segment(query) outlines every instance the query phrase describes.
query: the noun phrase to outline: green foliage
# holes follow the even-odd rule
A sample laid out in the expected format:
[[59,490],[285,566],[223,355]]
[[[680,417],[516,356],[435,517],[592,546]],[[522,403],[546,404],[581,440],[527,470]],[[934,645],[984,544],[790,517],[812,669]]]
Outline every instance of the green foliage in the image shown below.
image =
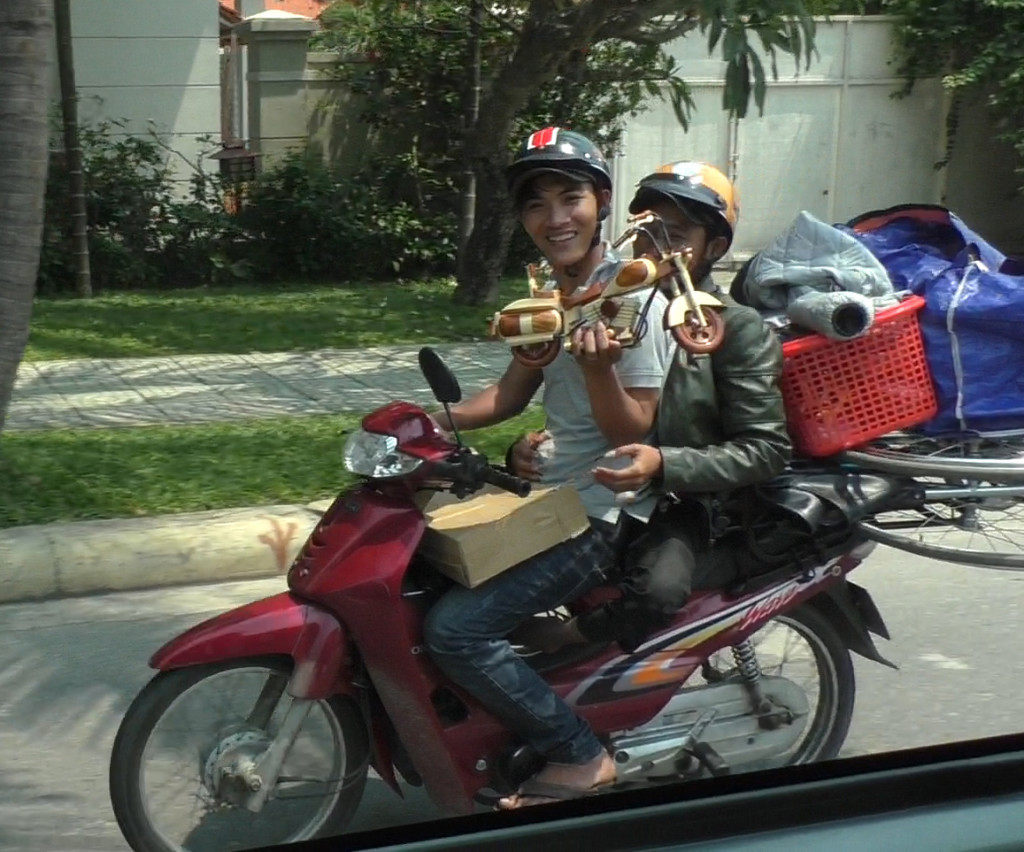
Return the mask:
[[946,158],[936,166],[946,165],[954,145],[960,103],[965,95],[984,97],[999,131],[998,137],[1012,146],[1018,155],[1018,172],[1024,175],[1024,1],[1014,0],[885,0],[886,12],[902,18],[897,30],[899,45],[899,73],[906,78],[905,92],[909,92],[918,79],[941,75],[944,87],[953,95],[947,121],[948,136]]
[[[762,107],[764,73],[747,37],[753,31],[774,65],[777,50],[810,60],[813,48],[814,25],[810,14],[873,9],[879,0],[729,0],[704,0],[669,10],[672,4],[648,3],[649,12],[632,8],[638,4],[599,0],[564,5],[542,0],[515,0],[496,7],[487,4],[479,23],[481,77],[485,91],[509,62],[554,62],[555,74],[533,96],[528,107],[520,112],[509,144],[542,124],[559,124],[589,130],[603,146],[613,148],[627,119],[645,109],[651,98],[668,98],[684,126],[693,104],[674,58],[661,45],[698,27],[708,35],[711,50],[722,40],[722,58],[747,76],[731,74],[726,109],[743,116],[752,93]],[[456,0],[357,0],[337,0],[320,15],[325,29],[315,37],[314,48],[340,50],[344,56],[365,60],[349,64],[344,77],[357,91],[376,96],[365,117],[377,126],[409,129],[418,137],[438,135],[451,156],[457,154],[460,134],[465,133],[473,34],[469,2]],[[515,53],[530,26],[568,29],[581,20],[578,7],[606,9],[612,17],[583,47],[574,47],[573,33],[566,32],[566,48],[556,56],[523,57]],[[616,27],[615,16],[622,18],[623,27]]]
[[[662,46],[673,37],[701,28],[713,49],[719,45],[730,69],[723,108],[744,117],[751,101],[763,110],[768,72],[776,75],[775,56],[779,51],[810,60],[815,26],[800,0],[747,0],[739,3],[704,0],[688,11],[662,3],[636,4],[604,0],[565,4],[520,0],[499,5],[484,4],[474,28],[470,2],[451,0],[400,2],[393,0],[337,0],[321,14],[324,30],[315,38],[315,49],[336,49],[349,60],[342,65],[341,78],[369,104],[363,117],[384,139],[407,140],[416,152],[420,169],[402,200],[412,202],[421,215],[452,217],[469,166],[473,149],[474,45],[479,55],[480,96],[485,104],[498,99],[503,71],[513,64],[535,63],[553,70],[529,94],[495,149],[508,151],[531,130],[548,125],[571,127],[589,135],[609,153],[615,150],[628,120],[648,107],[653,99],[667,99],[685,127],[694,103],[674,57]],[[550,41],[551,53],[521,54],[525,38],[536,31],[565,32],[564,42]],[[593,38],[580,37],[586,8],[605,10],[613,17],[591,26]],[[765,70],[748,37],[752,32],[770,58],[771,67]],[[529,249],[517,243],[510,254],[515,267]],[[422,180],[431,180],[442,189],[431,194],[420,191]]]
[[415,205],[403,197],[412,185],[423,189],[432,185],[432,175],[422,173],[411,154],[382,159],[352,177],[342,177],[318,159],[298,152],[286,156],[251,187],[239,224],[254,241],[251,247],[258,267],[270,276],[348,280],[410,277],[451,273],[455,261],[454,221],[441,209]]
[[[162,154],[154,143],[137,137],[114,135],[121,123],[107,121],[95,126],[81,126],[79,133],[83,154],[93,284],[98,288],[123,286],[152,277],[157,268],[150,250],[157,248],[157,218],[152,211],[162,210],[170,201],[168,180]],[[51,155],[46,195],[45,226],[37,289],[45,293],[72,288],[74,277],[71,243],[70,209],[67,204],[68,170],[63,155]]]
[[808,64],[812,56],[815,27],[811,12],[800,2],[766,4],[749,0],[745,3],[719,5],[713,2],[701,20],[701,31],[707,34],[710,52],[721,44],[723,59],[727,62],[722,107],[730,114],[742,118],[746,116],[751,98],[761,114],[767,92],[767,74],[762,60],[748,36],[753,32],[770,63],[769,69],[773,78],[778,78],[777,50],[796,57],[798,64],[802,56]]
[[[232,213],[227,202],[238,192],[218,174],[206,171],[201,162],[187,162],[191,176],[186,183],[174,177],[167,158],[180,156],[154,134],[142,136],[125,134],[124,122],[109,120],[81,127],[92,279],[96,291],[153,287],[178,287],[228,283],[261,277],[275,279],[311,278],[342,281],[451,274],[455,265],[455,225],[451,206],[424,206],[416,199],[451,190],[418,164],[413,153],[379,159],[358,174],[342,178],[318,160],[297,152],[281,159],[244,188],[241,213]],[[54,154],[48,178],[44,235],[37,289],[42,295],[69,292],[74,288],[67,168],[62,156]],[[208,152],[218,149],[209,138],[199,140]]]
[[[340,50],[343,55],[366,60],[342,64],[341,77],[356,93],[370,96],[363,118],[383,139],[407,141],[415,167],[407,170],[405,182],[391,182],[374,201],[400,224],[398,217],[421,218],[438,233],[455,234],[465,169],[465,135],[470,54],[473,36],[464,2],[399,3],[371,0],[358,4],[334,3],[321,16],[326,29],[318,35],[314,48]],[[669,85],[682,106],[689,107],[689,91],[674,75],[676,63],[655,45],[636,47],[607,40],[588,50],[573,52],[564,58],[565,71],[532,98],[506,141],[511,149],[529,131],[548,124],[576,127],[591,135],[607,150],[615,149],[626,119],[640,111],[652,95],[660,96],[662,85]],[[481,24],[481,78],[491,79],[510,58],[517,44],[512,12],[485,14]],[[523,247],[512,255],[517,269],[524,254],[536,251]]]
[[252,236],[247,234],[238,218],[226,208],[226,200],[234,194],[232,188],[217,174],[211,174],[196,165],[190,178],[188,197],[177,195],[169,206],[161,246],[163,281],[172,286],[230,283],[250,279],[254,276],[255,267],[249,252]]
[[[243,259],[232,251],[239,236],[237,226],[223,206],[223,187],[218,176],[206,174],[195,164],[189,187],[179,186],[167,164],[168,151],[157,135],[138,136],[126,133],[124,121],[106,120],[79,128],[83,157],[91,272],[94,289],[101,290],[146,286],[191,285],[228,279],[248,272]],[[44,294],[72,290],[74,283],[67,165],[62,154],[53,153],[48,175],[44,236],[36,290]]]
[[885,6],[886,0],[806,0],[805,4],[809,14],[816,16],[824,16],[828,17],[840,15],[876,15],[885,14]]
[[[455,267],[456,239],[469,172],[478,177],[476,219],[484,219],[490,232],[470,250],[490,277],[486,292],[493,292],[504,248],[502,195],[492,189],[510,148],[532,128],[553,124],[581,129],[612,154],[627,122],[656,98],[668,99],[684,126],[694,103],[673,57],[661,45],[698,28],[729,65],[723,107],[741,118],[751,102],[763,110],[768,74],[777,74],[776,57],[781,52],[809,62],[815,28],[803,0],[698,0],[686,7],[663,0],[579,0],[573,3],[519,0],[497,5],[454,0],[343,0],[323,12],[326,28],[312,46],[338,48],[349,60],[342,75],[351,89],[369,96],[365,119],[376,129],[379,154],[360,174],[343,177],[301,153],[285,158],[247,186],[241,215],[234,215],[226,202],[230,188],[195,162],[189,186],[174,185],[167,164],[168,149],[157,136],[127,136],[117,121],[82,129],[94,284],[97,289],[218,283],[260,275],[291,278],[295,275],[340,280],[449,274]],[[73,281],[63,166],[57,161],[51,172],[39,291],[49,293],[70,289]],[[520,85],[512,68],[530,72],[530,82]],[[766,68],[751,44],[756,38],[768,60]],[[486,133],[479,129],[489,115],[499,116]],[[478,122],[471,108],[478,95],[482,113]],[[475,54],[479,54],[479,87],[474,84]],[[522,251],[513,252],[518,270]]]

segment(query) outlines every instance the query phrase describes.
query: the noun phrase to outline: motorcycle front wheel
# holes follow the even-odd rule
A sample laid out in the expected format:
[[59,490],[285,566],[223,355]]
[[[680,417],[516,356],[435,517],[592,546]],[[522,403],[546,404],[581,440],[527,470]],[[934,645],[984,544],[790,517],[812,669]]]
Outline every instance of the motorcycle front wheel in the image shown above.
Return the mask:
[[201,666],[160,673],[138,695],[122,720],[112,751],[109,782],[112,805],[121,830],[134,852],[220,852],[287,843],[340,833],[347,826],[361,799],[368,772],[368,738],[359,710],[350,700],[339,697],[317,701],[304,721],[264,807],[256,814],[240,806],[248,790],[241,789],[231,772],[261,756],[272,740],[291,702],[284,689],[290,674],[290,661],[270,658]]
[[[852,718],[855,700],[855,676],[849,650],[830,621],[812,606],[804,605],[773,618],[750,637],[760,672],[765,675],[785,677],[803,690],[808,702],[808,719],[801,736],[773,765],[804,764],[836,757],[845,741]],[[708,663],[714,680],[741,676],[736,656],[727,648],[710,656]]]

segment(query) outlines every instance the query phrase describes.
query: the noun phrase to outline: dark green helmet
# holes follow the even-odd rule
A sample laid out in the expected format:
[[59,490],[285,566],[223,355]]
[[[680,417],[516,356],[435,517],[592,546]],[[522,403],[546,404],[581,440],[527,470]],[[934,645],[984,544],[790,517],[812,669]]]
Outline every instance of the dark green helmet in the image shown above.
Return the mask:
[[612,189],[611,173],[603,154],[591,140],[577,132],[556,127],[548,127],[530,134],[521,144],[513,161],[506,171],[508,192],[518,206],[520,189],[526,181],[540,174],[547,173],[561,174],[577,180],[584,179],[592,181],[597,189]]

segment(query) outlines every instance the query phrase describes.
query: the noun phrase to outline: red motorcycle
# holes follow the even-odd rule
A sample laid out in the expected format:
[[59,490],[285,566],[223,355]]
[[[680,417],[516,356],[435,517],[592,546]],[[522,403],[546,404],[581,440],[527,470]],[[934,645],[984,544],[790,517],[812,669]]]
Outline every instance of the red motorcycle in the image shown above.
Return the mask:
[[[227,849],[279,843],[341,833],[357,810],[370,767],[400,795],[399,778],[424,787],[439,809],[456,816],[508,793],[540,768],[540,758],[435,668],[422,646],[421,625],[429,606],[451,584],[417,550],[426,522],[414,498],[425,489],[443,489],[463,498],[490,484],[525,496],[531,485],[489,464],[486,458],[438,431],[423,409],[397,401],[368,415],[346,444],[345,465],[365,479],[337,498],[307,540],[288,573],[289,591],[238,608],[195,626],[156,651],[149,664],[159,671],[132,703],[118,731],[111,758],[110,793],[122,834],[136,852]],[[814,520],[813,560],[766,555],[762,572],[720,579],[696,591],[672,625],[629,654],[613,644],[568,649],[549,655],[518,648],[603,739],[618,768],[617,789],[835,757],[850,725],[856,691],[850,650],[884,664],[869,634],[889,636],[867,592],[845,579],[874,545],[855,533],[849,505],[891,498],[893,482],[852,482],[794,470],[785,497],[774,501]],[[437,399],[448,406],[461,398],[456,379],[431,349],[423,349],[419,363]],[[567,608],[576,613],[612,591],[601,589]]]

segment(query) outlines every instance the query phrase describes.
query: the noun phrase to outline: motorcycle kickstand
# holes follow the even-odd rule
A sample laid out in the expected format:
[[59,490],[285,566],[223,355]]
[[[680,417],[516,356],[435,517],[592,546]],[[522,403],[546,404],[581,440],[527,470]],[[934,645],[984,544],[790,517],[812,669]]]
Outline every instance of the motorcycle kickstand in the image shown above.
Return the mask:
[[708,709],[701,716],[684,738],[684,743],[681,747],[680,751],[693,758],[714,777],[729,775],[731,770],[728,764],[718,753],[710,743],[698,740],[704,731],[717,715],[718,710]]

